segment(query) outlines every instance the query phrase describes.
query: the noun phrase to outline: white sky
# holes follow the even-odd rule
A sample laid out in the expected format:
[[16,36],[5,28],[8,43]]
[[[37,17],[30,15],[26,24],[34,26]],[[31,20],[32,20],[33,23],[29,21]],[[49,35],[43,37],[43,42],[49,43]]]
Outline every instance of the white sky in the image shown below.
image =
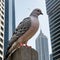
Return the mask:
[[43,33],[45,33],[43,34],[47,36],[48,40],[48,43],[49,47],[48,45],[49,49],[49,55],[51,52],[51,47],[50,38],[49,27],[49,23],[48,16],[46,12],[46,9],[45,0],[15,0],[15,4],[16,8],[15,6],[16,11],[15,9],[16,13],[16,28],[18,24],[25,18],[29,16],[32,10],[36,8],[40,8],[42,10],[43,14],[44,15],[39,16],[40,27],[39,28],[38,32],[33,36],[35,37],[33,37],[28,41],[28,45],[31,46],[33,46],[31,47],[35,49],[35,40],[39,34],[40,32],[40,30],[41,28]]

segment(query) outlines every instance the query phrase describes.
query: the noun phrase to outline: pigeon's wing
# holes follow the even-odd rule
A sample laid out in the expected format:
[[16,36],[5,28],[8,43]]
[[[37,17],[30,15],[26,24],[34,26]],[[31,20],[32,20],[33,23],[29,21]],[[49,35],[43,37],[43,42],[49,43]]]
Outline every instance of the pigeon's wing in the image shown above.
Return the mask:
[[16,31],[19,31],[21,36],[22,33],[23,34],[30,28],[31,24],[31,18],[29,17],[27,18],[26,18],[20,23],[16,29]]
[[28,17],[24,19],[17,27],[15,31],[12,36],[11,41],[10,39],[9,46],[10,46],[20,37],[30,28],[31,24],[31,19],[32,18]]

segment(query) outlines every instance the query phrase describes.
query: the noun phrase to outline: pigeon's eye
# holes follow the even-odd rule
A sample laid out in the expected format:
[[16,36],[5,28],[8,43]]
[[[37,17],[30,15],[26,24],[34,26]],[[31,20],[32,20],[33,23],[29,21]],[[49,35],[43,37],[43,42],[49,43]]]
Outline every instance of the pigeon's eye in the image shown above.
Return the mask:
[[40,12],[40,10],[38,10],[36,11]]

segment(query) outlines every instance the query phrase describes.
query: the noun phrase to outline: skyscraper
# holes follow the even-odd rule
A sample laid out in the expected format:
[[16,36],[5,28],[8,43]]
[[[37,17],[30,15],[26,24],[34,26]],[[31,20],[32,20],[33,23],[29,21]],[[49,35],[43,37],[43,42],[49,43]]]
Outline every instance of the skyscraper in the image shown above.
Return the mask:
[[6,51],[8,44],[8,42],[12,36],[13,33],[15,29],[15,0],[5,0],[5,29],[4,42],[4,52],[5,50],[4,54],[6,54],[6,53],[7,49]]
[[4,50],[4,20],[5,20],[4,18],[4,14],[5,10],[4,12],[5,7],[4,9],[5,4],[4,0],[0,0],[0,60],[3,60]]
[[50,60],[53,60],[53,57],[51,53],[50,56]]
[[36,40],[36,49],[38,52],[38,60],[49,60],[49,56],[48,47],[48,40],[46,36],[42,33],[42,30]]
[[50,30],[51,40],[52,48],[53,60],[60,60],[60,0],[46,0],[46,4],[47,12],[49,18],[49,22]]

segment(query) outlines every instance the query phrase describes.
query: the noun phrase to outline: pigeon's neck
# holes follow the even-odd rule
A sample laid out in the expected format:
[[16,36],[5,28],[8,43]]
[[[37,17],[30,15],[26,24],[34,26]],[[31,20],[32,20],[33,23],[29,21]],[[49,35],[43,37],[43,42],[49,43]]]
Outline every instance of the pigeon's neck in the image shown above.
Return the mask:
[[38,17],[34,16],[30,16],[30,17],[32,20],[33,21],[38,20]]
[[30,16],[32,16],[38,18],[38,15],[36,14],[31,13]]
[[30,15],[30,17],[38,18],[38,16],[34,15]]

